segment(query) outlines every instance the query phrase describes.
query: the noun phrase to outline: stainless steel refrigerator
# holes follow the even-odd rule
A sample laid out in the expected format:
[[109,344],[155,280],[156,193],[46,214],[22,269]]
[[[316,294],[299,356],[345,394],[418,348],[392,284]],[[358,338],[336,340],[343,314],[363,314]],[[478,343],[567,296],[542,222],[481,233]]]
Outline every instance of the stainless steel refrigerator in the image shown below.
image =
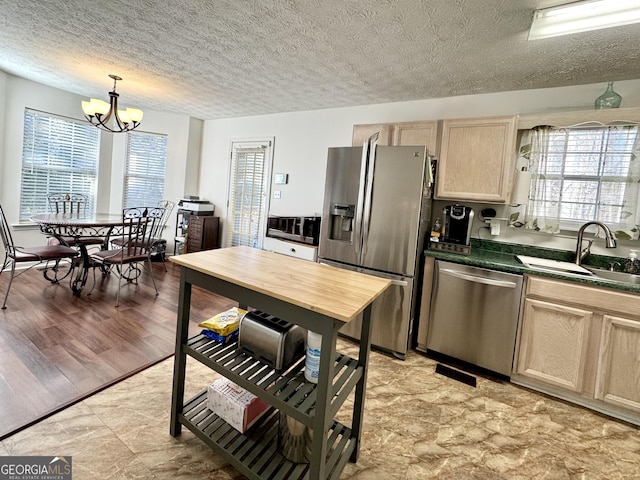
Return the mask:
[[[319,262],[390,279],[393,285],[372,304],[372,345],[402,358],[407,354],[420,283],[417,277],[430,217],[431,203],[430,165],[426,155],[426,147],[396,146],[377,146],[370,141],[363,147],[330,148],[328,154],[323,213],[319,246]],[[360,318],[347,324],[340,330],[341,334],[358,339],[361,323]]]

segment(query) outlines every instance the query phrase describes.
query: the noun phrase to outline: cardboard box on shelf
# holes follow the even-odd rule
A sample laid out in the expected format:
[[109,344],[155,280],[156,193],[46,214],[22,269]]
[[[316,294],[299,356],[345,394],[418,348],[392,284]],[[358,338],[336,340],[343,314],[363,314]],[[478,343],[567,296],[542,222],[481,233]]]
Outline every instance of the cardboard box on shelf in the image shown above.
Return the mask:
[[269,404],[226,378],[220,378],[207,387],[207,407],[241,433],[245,433],[269,408]]

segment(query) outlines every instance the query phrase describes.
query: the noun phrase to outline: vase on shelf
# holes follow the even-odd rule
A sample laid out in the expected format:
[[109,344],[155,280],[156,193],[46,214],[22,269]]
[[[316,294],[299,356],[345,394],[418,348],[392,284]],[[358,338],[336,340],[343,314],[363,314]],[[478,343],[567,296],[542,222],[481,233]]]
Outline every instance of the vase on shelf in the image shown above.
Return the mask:
[[595,109],[600,109],[617,108],[620,106],[622,98],[620,95],[613,90],[613,82],[608,82],[607,88],[603,94],[598,97],[595,101]]

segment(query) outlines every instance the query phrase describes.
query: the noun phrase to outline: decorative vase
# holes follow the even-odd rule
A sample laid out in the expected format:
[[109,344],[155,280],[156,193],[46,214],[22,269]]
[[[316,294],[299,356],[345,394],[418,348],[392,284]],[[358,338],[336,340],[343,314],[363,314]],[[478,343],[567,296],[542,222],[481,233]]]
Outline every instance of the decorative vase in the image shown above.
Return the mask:
[[613,82],[608,82],[607,88],[604,93],[595,100],[595,109],[600,109],[617,108],[620,106],[622,98],[620,95],[613,90]]

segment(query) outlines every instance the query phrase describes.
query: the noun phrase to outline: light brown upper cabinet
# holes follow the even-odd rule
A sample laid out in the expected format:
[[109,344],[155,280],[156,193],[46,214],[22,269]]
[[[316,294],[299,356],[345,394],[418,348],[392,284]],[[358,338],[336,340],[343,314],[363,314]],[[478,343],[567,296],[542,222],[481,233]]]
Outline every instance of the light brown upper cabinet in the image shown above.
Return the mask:
[[414,121],[412,122],[404,122],[392,124],[366,124],[354,125],[353,130],[353,146],[362,146],[365,140],[376,132],[380,132],[377,144],[382,145],[405,146],[426,145],[428,155],[437,155],[438,141],[438,121]]
[[516,156],[516,116],[455,119],[444,120],[442,124],[442,139],[437,172],[435,199],[461,200],[494,203],[508,203]]
[[379,131],[380,134],[378,138],[377,145],[392,145],[392,134],[391,136],[392,125],[388,124],[361,124],[353,126],[352,146],[357,147],[362,147],[364,143],[369,137]]
[[426,145],[428,155],[437,155],[437,145],[438,125],[438,121],[418,121],[414,122],[408,122],[398,123],[393,125],[392,136],[393,140],[392,145],[405,146]]

